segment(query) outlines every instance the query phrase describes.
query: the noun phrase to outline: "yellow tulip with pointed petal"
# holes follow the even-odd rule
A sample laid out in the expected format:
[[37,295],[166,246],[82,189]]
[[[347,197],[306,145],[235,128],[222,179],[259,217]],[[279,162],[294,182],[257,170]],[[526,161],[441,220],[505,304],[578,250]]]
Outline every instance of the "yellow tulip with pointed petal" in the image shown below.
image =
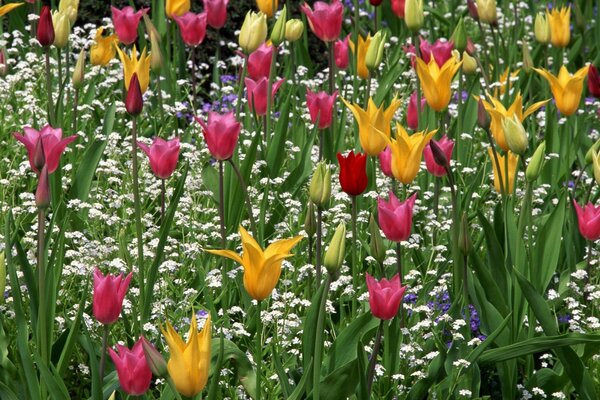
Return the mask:
[[457,61],[455,57],[450,57],[440,69],[432,53],[429,64],[426,64],[420,57],[416,57],[416,71],[421,84],[422,89],[428,105],[435,111],[443,111],[448,105],[451,98],[451,83],[454,76],[461,66],[463,61]]
[[136,47],[134,44],[130,57],[126,54],[117,46],[117,50],[123,66],[125,85],[126,90],[128,90],[130,81],[134,73],[137,73],[138,78],[142,95],[146,91],[149,85],[150,61],[152,57],[148,54],[147,56],[146,48],[144,48],[139,58]]
[[388,139],[391,135],[391,122],[395,112],[401,106],[401,100],[394,98],[386,110],[381,104],[378,108],[370,97],[366,111],[357,104],[351,104],[342,98],[343,102],[353,113],[359,127],[359,137],[361,146],[364,151],[371,156],[376,156],[385,149],[387,142],[377,131],[380,131]]
[[[358,40],[358,50],[356,58],[357,60],[357,75],[362,79],[367,79],[369,76],[369,70],[366,64],[366,56],[372,39],[370,33],[369,33],[365,39],[362,35],[359,35]],[[348,44],[352,52],[355,53],[355,47],[354,43],[350,40]]]
[[186,13],[186,12],[190,11],[191,5],[191,0],[166,0],[165,8],[165,12],[168,17],[172,19],[175,16],[179,17]]
[[207,384],[211,357],[211,318],[209,314],[202,330],[198,333],[196,315],[192,316],[187,342],[186,344],[168,321],[166,330],[161,327],[161,330],[166,340],[169,347],[170,358],[167,365],[168,372],[175,385],[177,391],[181,394],[190,398],[201,392]]
[[22,3],[9,3],[4,5],[0,7],[0,17],[6,14],[20,6],[24,4],[24,3],[20,2]]
[[278,0],[256,0],[256,3],[259,10],[269,17],[272,17],[275,11],[277,11],[278,7]]
[[104,28],[98,28],[94,39],[95,43],[91,46],[90,55],[90,60],[92,65],[98,65],[105,66],[115,57],[116,53],[115,45],[118,43],[118,36],[114,34],[105,37],[103,34]]
[[[499,175],[498,170],[491,147],[488,147],[488,151],[492,164],[494,173],[493,176],[495,189],[498,193],[502,193],[502,187],[504,189],[507,195],[513,193],[515,176],[518,163],[518,156],[511,152],[507,152],[507,155],[503,155],[497,154],[499,167],[500,167],[500,173]],[[507,180],[506,173],[508,172],[508,191],[506,192]],[[508,162],[504,161],[508,156]],[[502,179],[502,184],[500,183],[500,179]],[[508,165],[508,171],[506,169]]]
[[244,268],[244,273],[243,280],[245,289],[252,298],[258,301],[267,298],[275,287],[279,279],[281,271],[281,265],[284,259],[294,255],[289,252],[302,238],[302,236],[298,236],[288,239],[279,240],[270,244],[264,251],[250,234],[240,225],[239,232],[241,237],[243,252],[241,256],[234,252],[229,250],[207,250],[207,252],[229,258],[241,264]]
[[486,111],[491,115],[491,122],[490,129],[495,141],[502,150],[507,151],[509,150],[506,141],[502,124],[502,120],[505,118],[512,118],[515,114],[521,123],[526,118],[548,102],[550,100],[546,100],[534,103],[525,110],[523,108],[521,93],[518,93],[511,106],[507,109],[498,98],[491,97],[489,102],[483,99],[481,99]]
[[563,48],[568,46],[570,41],[570,20],[571,8],[570,7],[555,8],[550,11],[546,10],[547,19],[549,23],[551,32],[550,39],[551,44],[556,47]]
[[545,69],[540,69],[532,68],[548,81],[558,109],[563,115],[568,116],[572,115],[578,109],[583,89],[583,82],[588,73],[589,65],[584,66],[572,75],[568,72],[567,68],[563,65],[560,70],[558,76],[555,76]]
[[391,168],[393,176],[401,182],[405,184],[410,184],[415,178],[419,170],[424,147],[425,147],[437,131],[437,129],[429,132],[423,131],[409,135],[405,129],[398,123],[396,123],[396,139],[390,139],[381,134],[382,137],[386,139],[389,146],[392,152]]

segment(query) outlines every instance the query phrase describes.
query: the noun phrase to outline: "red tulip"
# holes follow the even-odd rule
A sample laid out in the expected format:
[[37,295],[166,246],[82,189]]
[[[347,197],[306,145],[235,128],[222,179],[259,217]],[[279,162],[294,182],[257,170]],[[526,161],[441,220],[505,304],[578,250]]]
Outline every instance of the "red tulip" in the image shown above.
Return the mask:
[[392,10],[396,16],[403,19],[405,15],[405,0],[391,0],[391,6]]
[[54,42],[55,37],[55,33],[51,14],[49,6],[43,6],[40,15],[37,28],[37,40],[39,41],[40,45],[46,47],[52,45]]
[[474,0],[467,0],[467,5],[469,13],[474,20],[479,20],[478,10]]
[[[247,98],[250,110],[255,112],[259,116],[266,115],[267,109],[267,101],[268,79],[264,77],[256,81],[250,78],[246,78],[245,81],[247,92]],[[274,83],[271,89],[271,101],[273,100],[277,91],[284,81],[284,78]]]
[[207,13],[205,12],[198,14],[191,12],[187,12],[181,16],[174,16],[174,19],[178,24],[182,38],[185,44],[192,47],[195,47],[202,43],[205,37],[207,22]]
[[401,302],[406,290],[406,286],[402,286],[399,275],[397,274],[390,280],[382,278],[379,282],[369,274],[366,272],[366,281],[369,294],[369,302],[372,314],[377,318],[384,320],[389,320],[394,318],[397,314]]
[[122,304],[130,282],[132,277],[131,271],[124,279],[123,274],[116,276],[108,274],[105,277],[97,267],[94,273],[93,313],[96,319],[104,325],[108,325],[117,321],[122,309]]
[[386,147],[383,151],[379,153],[378,158],[379,156],[380,165],[381,169],[384,174],[385,175],[389,177],[393,177],[393,175],[391,167],[392,155],[392,151],[390,147],[386,145]]
[[139,115],[143,109],[143,96],[141,90],[137,73],[134,73],[131,78],[126,98],[125,103],[126,110],[130,115],[135,116]]
[[[407,109],[407,124],[411,129],[416,130],[418,129],[419,118],[417,106],[418,101],[417,97],[417,93],[415,90],[410,97],[409,103]],[[424,96],[421,96],[421,111],[422,113],[426,106],[426,100]]]
[[331,42],[336,40],[340,35],[343,17],[343,4],[338,0],[333,0],[330,4],[320,1],[314,2],[313,9],[306,3],[300,7],[307,17],[311,29],[320,40],[327,42]]
[[597,98],[600,98],[600,75],[597,69],[594,65],[590,65],[588,72],[588,88],[591,95]]
[[342,40],[338,39],[334,44],[334,55],[336,66],[340,69],[345,69],[349,64],[349,52],[348,54],[349,46],[349,41],[350,33]]
[[314,93],[307,88],[306,97],[307,104],[310,114],[311,120],[314,124],[318,122],[318,128],[323,129],[327,128],[331,125],[332,121],[333,108],[335,103],[338,92],[336,91],[331,95],[325,92]]
[[111,5],[112,19],[115,31],[120,41],[126,45],[130,45],[136,41],[138,33],[138,26],[141,19],[148,10],[148,8],[143,8],[136,12],[135,13],[133,7],[127,6],[121,10]]
[[124,346],[117,344],[118,353],[109,347],[109,354],[116,368],[120,385],[123,391],[130,395],[137,396],[144,394],[149,388],[152,377],[152,373],[147,363],[143,347],[142,338],[135,343],[131,350]]
[[581,235],[588,240],[595,241],[600,238],[600,206],[596,207],[590,202],[583,208],[575,201],[573,201],[577,215],[579,228]]
[[60,162],[60,158],[67,145],[77,139],[77,134],[63,139],[62,136],[62,129],[58,128],[54,129],[48,124],[43,127],[40,132],[30,127],[24,127],[24,135],[18,133],[14,133],[15,138],[19,141],[24,144],[27,150],[30,164],[33,171],[39,173],[41,169],[40,164],[35,162],[36,148],[40,139],[43,149],[44,161],[49,174],[53,173],[58,167]]
[[368,179],[366,173],[366,167],[367,155],[360,153],[355,154],[352,150],[345,158],[341,153],[337,153],[337,157],[340,167],[339,181],[343,191],[352,196],[358,196],[364,192],[368,183]]
[[[427,168],[429,172],[433,175],[437,177],[446,176],[446,170],[443,166],[436,162],[432,149],[430,142],[426,146],[424,149],[424,156]],[[445,135],[438,141],[435,141],[432,139],[439,148],[443,153],[447,160],[451,160],[454,145],[454,141],[450,139]]]
[[[444,64],[452,55],[452,51],[454,48],[454,42],[437,40],[432,44],[420,37],[419,51],[420,49],[420,55],[424,62],[428,64],[430,61],[432,53],[437,65],[441,68]],[[404,47],[405,52],[410,55],[411,63],[414,69],[416,53],[414,43]]]
[[230,0],[204,0],[204,8],[207,14],[207,22],[209,26],[215,29],[220,29],[225,25],[227,18],[227,7]]
[[203,134],[209,150],[212,156],[216,159],[222,161],[229,159],[232,155],[238,140],[241,128],[241,124],[237,121],[233,112],[221,115],[215,112],[209,112],[207,123],[197,117],[194,119],[203,127]]
[[151,146],[149,146],[144,143],[137,141],[138,147],[142,149],[149,159],[150,165],[154,175],[161,179],[168,179],[173,173],[177,165],[180,149],[180,139],[177,137],[167,141],[159,137],[155,137]]
[[370,4],[374,6],[379,6],[382,2],[384,0],[369,0]]
[[257,81],[263,78],[269,78],[272,60],[274,53],[274,46],[264,43],[249,55],[247,67],[248,75],[251,79]]
[[409,238],[412,226],[413,209],[416,198],[416,193],[403,202],[399,201],[392,191],[390,191],[388,203],[381,197],[378,198],[378,218],[379,224],[386,237],[390,240],[396,242],[406,241]]

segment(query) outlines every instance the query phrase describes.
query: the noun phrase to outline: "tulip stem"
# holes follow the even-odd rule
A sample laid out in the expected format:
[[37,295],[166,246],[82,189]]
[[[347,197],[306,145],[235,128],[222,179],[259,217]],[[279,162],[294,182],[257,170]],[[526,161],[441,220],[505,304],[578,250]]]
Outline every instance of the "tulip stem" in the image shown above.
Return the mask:
[[[421,88],[420,79],[417,74],[416,84],[417,100],[417,132],[423,124],[421,116],[422,107],[421,106]],[[418,33],[415,32],[412,39],[415,50],[415,56],[421,58],[419,38],[418,37]]]
[[322,349],[323,345],[324,323],[326,306],[327,296],[329,291],[331,280],[328,274],[324,283],[324,289],[322,294],[317,323],[313,362],[313,393],[312,400],[319,400],[320,396],[320,386]]
[[135,224],[137,240],[137,247],[139,283],[140,299],[145,299],[144,293],[145,291],[144,283],[145,285],[145,278],[143,250],[143,240],[141,216],[141,209],[139,189],[138,164],[137,151],[137,120],[135,116],[132,116],[132,170],[134,203],[135,217]]
[[247,186],[243,177],[240,171],[236,165],[231,158],[228,161],[232,167],[234,171],[237,176],[239,183],[244,193],[245,201],[249,218],[251,225],[251,229],[254,237],[258,237],[258,232],[256,227],[256,223],[254,217]]
[[192,47],[190,52],[190,56],[192,67],[192,109],[195,109],[196,103],[196,92],[197,94],[196,85],[196,64],[195,62],[196,46]]
[[274,50],[271,57],[271,61],[268,80],[267,91],[267,113],[264,117],[265,121],[265,143],[268,147],[268,143],[270,136],[271,130],[272,114],[271,116],[273,98],[272,94],[273,80],[275,73],[276,66],[277,46],[273,46]]
[[492,150],[492,153],[496,167],[496,171],[498,172],[498,177],[497,177],[500,184],[501,193],[504,193],[504,183],[502,177],[502,169],[501,171],[498,155],[494,146],[494,142],[488,127],[483,129],[486,133],[488,141]]
[[47,107],[48,119],[48,123],[54,127],[54,109],[52,95],[52,81],[50,59],[50,47],[46,47],[45,52],[45,63],[46,85],[48,101]]
[[219,168],[219,210],[220,224],[221,246],[223,248],[225,248],[226,244],[225,215],[224,204],[224,171],[223,160],[218,160]]
[[74,97],[73,112],[73,132],[71,133],[76,134],[77,132],[77,123],[78,113],[79,93],[79,89],[75,89]]
[[320,284],[322,275],[321,269],[322,235],[322,211],[320,207],[317,207],[317,214],[316,249],[315,259],[316,275],[316,280],[317,284]]
[[[435,217],[439,222],[439,198],[441,185],[440,184],[440,178],[438,177],[434,177],[434,183],[433,208],[433,212]],[[436,231],[434,228],[432,237],[433,241],[434,246],[435,245],[437,237],[437,229]]]
[[106,361],[107,346],[109,331],[109,325],[104,325],[103,330],[102,342],[101,349],[101,356],[99,370],[100,383],[101,387],[102,387],[104,380],[105,363]]
[[376,336],[373,350],[369,364],[368,368],[367,377],[367,389],[368,397],[366,398],[371,398],[371,393],[372,385],[374,377],[374,372],[376,364],[377,357],[381,343],[382,335],[384,327],[385,320],[381,319],[379,325]]
[[[397,266],[398,274],[401,283],[403,282],[402,261],[402,250],[401,243],[397,241],[396,246],[396,250]],[[400,327],[404,329],[405,323],[404,318],[404,314],[403,305],[401,301],[400,303],[399,309],[400,323]]]
[[47,365],[49,358],[47,327],[46,298],[46,277],[45,254],[45,213],[44,209],[38,209],[38,246],[37,250],[38,276],[39,308],[38,313],[39,337],[41,357],[45,365]]
[[[352,243],[351,258],[352,264],[351,268],[353,279],[353,284],[355,289],[358,290],[359,283],[358,282],[358,275],[359,269],[356,262],[357,242],[357,231],[356,227],[357,223],[357,201],[356,196],[351,196],[352,206],[351,216],[352,220]],[[356,297],[354,295],[352,305],[352,314],[353,318],[356,317],[356,313],[357,303]]]
[[243,91],[244,91],[245,79],[247,72],[247,57],[244,62],[244,66],[243,66],[240,78],[238,90],[237,94],[236,113],[236,120],[239,120],[239,116],[241,107]]
[[460,147],[460,141],[462,133],[462,115],[463,103],[462,99],[463,83],[463,71],[461,66],[458,75],[458,95],[457,108],[458,112],[457,117],[457,126],[455,134],[456,148],[456,152],[457,160],[461,161],[460,160],[460,154],[461,156]]
[[156,88],[158,95],[158,103],[160,111],[161,125],[163,127],[165,123],[164,118],[164,104],[161,86],[160,83],[161,74],[159,73],[156,80]]
[[261,306],[261,300],[257,300],[256,317],[255,315],[256,321],[255,346],[255,361],[257,370],[256,373],[256,398],[253,400],[260,400],[261,398],[262,387],[261,382],[261,376],[262,354],[262,343],[261,339],[262,333]]
[[164,223],[165,221],[165,196],[166,192],[165,179],[161,179],[161,223]]

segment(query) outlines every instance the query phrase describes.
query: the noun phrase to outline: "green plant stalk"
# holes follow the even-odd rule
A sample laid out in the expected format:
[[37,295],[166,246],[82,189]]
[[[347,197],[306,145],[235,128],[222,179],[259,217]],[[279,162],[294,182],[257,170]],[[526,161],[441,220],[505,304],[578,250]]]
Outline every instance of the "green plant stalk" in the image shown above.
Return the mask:
[[79,89],[75,89],[74,95],[73,112],[73,124],[72,126],[73,132],[71,133],[76,134],[77,132],[77,123],[78,113],[79,93]]
[[108,346],[108,339],[109,329],[110,325],[104,325],[103,328],[103,332],[101,350],[101,356],[99,370],[100,384],[103,385],[104,379],[105,368],[107,348]]
[[[419,78],[417,74],[416,82],[417,102],[417,114],[418,122],[417,131],[419,131],[423,124],[422,118],[421,95],[421,86]],[[416,57],[421,58],[420,49],[420,45],[419,41],[418,32],[415,32],[412,37],[412,39],[415,50]]]
[[[59,48],[57,48],[57,61],[58,83],[58,89],[59,93],[61,93],[63,86],[63,81],[62,60],[62,50]],[[62,96],[59,96],[58,99],[59,103],[62,98]],[[59,109],[55,109],[56,113]],[[56,124],[59,121],[55,121]],[[55,106],[58,107],[58,104]]]
[[[404,281],[403,277],[402,258],[402,249],[401,244],[400,242],[396,242],[396,251],[397,265],[397,269],[398,275],[400,279],[400,283]],[[398,314],[400,318],[400,327],[403,328],[405,327],[405,319],[403,306],[402,302],[400,302],[399,311],[398,309]]]
[[221,39],[220,34],[220,30],[217,30],[216,35],[216,43],[215,62],[213,70],[213,82],[214,82],[221,87],[219,64],[221,56],[221,45],[220,41]]
[[322,276],[321,266],[322,250],[322,211],[321,207],[317,207],[317,218],[316,241],[315,262],[316,276],[316,280],[317,284],[320,284]]
[[196,75],[196,61],[195,63],[196,46],[193,46],[190,51],[190,56],[192,67],[192,84],[191,82],[192,90],[192,109],[195,109],[196,105],[196,92],[197,94],[196,83],[197,78]]
[[134,203],[135,223],[137,242],[137,253],[139,285],[140,295],[140,299],[144,300],[145,284],[144,256],[143,253],[143,238],[141,216],[141,206],[139,188],[138,166],[137,147],[137,118],[132,115],[132,170]]
[[273,81],[275,74],[276,64],[276,60],[278,47],[273,45],[274,49],[271,59],[270,69],[269,73],[267,89],[267,113],[265,116],[266,125],[265,123],[265,143],[267,148],[271,133],[272,115],[271,116],[273,98],[272,93]]
[[232,167],[234,171],[237,176],[238,180],[244,194],[245,202],[251,225],[251,229],[254,237],[258,237],[257,235],[258,233],[250,199],[246,183],[240,171],[237,166],[233,161],[231,157],[228,161]]
[[[439,177],[434,177],[434,186],[433,203],[434,201],[433,208],[433,212],[435,217],[439,222],[439,199],[441,186]],[[432,239],[434,246],[437,240],[437,230],[433,230]]]
[[323,340],[324,332],[324,323],[327,298],[330,286],[331,280],[330,276],[328,274],[324,283],[325,288],[322,295],[317,323],[314,353],[313,360],[314,365],[313,368],[313,393],[312,400],[320,400],[320,380],[321,376]]
[[256,318],[255,351],[255,361],[257,370],[256,373],[256,398],[253,400],[260,400],[262,392],[261,380],[262,376],[261,370],[262,358],[262,343],[261,339],[262,333],[261,307],[261,300],[258,300],[257,303],[256,314],[255,318]]
[[460,148],[460,144],[463,126],[462,128],[462,121],[463,113],[462,115],[463,107],[462,95],[463,89],[463,76],[462,65],[459,70],[458,79],[458,92],[457,109],[458,113],[457,116],[455,140],[456,146],[456,156],[458,161],[461,162],[459,158],[461,154]]
[[[494,27],[491,24],[490,27],[494,44],[494,77],[495,81],[499,80],[501,74],[499,64],[499,45],[497,36]],[[506,93],[510,92],[509,91],[510,77],[510,73],[508,73],[506,81]]]
[[161,179],[161,223],[164,223],[165,219],[165,200],[166,190],[165,179]]
[[38,209],[38,241],[37,256],[38,278],[39,306],[38,315],[39,335],[38,340],[40,344],[40,353],[42,360],[47,366],[50,360],[49,355],[50,355],[48,339],[49,335],[48,331],[46,305],[47,305],[46,292],[45,238],[45,213],[44,209]]
[[241,96],[242,98],[245,83],[245,79],[247,72],[247,58],[244,62],[244,64],[240,78],[237,95],[236,112],[236,120],[239,120],[239,116],[242,102]]
[[55,121],[54,118],[54,108],[52,96],[52,80],[50,60],[50,47],[45,47],[45,69],[46,81],[47,99],[48,97],[47,111],[48,121],[50,125],[54,126]]
[[218,160],[219,168],[219,208],[220,226],[221,244],[221,248],[225,249],[226,243],[225,213],[224,196],[224,171],[223,160]]
[[367,379],[367,384],[368,398],[371,398],[371,393],[374,374],[377,358],[379,351],[385,320],[381,319],[379,325],[376,336],[373,350],[370,361],[368,366]]
[[[353,280],[353,284],[355,288],[359,287],[358,277],[359,269],[356,261],[357,259],[356,255],[357,251],[358,244],[357,235],[357,201],[356,196],[350,196],[352,205],[351,215],[352,221],[352,240],[351,261],[352,263],[351,268]],[[356,296],[354,296],[352,302],[352,317],[355,318],[357,313],[357,303]]]
[[[329,73],[329,93],[331,96],[334,92],[336,87],[335,71],[336,67],[335,60],[334,47],[333,42],[328,43]],[[336,122],[337,118],[333,117],[331,123],[330,128],[329,128],[331,143],[335,143]],[[336,102],[334,102],[333,105],[332,115],[335,116],[337,115]],[[321,141],[323,140],[323,136],[321,134]],[[332,149],[335,154],[336,149]]]
[[156,78],[156,90],[158,94],[158,102],[160,114],[161,122],[161,126],[165,125],[164,107],[164,103],[160,81],[161,76],[160,72]]

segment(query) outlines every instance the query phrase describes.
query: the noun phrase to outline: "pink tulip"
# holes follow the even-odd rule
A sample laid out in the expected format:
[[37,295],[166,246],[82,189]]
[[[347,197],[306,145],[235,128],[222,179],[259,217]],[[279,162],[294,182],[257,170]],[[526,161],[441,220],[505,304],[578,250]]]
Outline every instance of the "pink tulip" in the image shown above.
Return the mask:
[[118,353],[111,348],[107,349],[111,358],[116,368],[120,385],[123,391],[130,395],[137,396],[144,394],[149,388],[152,377],[152,373],[147,363],[143,347],[142,338],[135,343],[131,350],[124,346],[117,344]]
[[[245,81],[247,92],[247,98],[250,109],[260,116],[266,115],[267,109],[267,101],[268,79],[264,77],[257,81],[250,78],[246,78]],[[284,78],[276,82],[272,85],[271,96],[271,100],[273,100],[277,91],[284,81]]]
[[379,224],[385,235],[388,239],[395,242],[399,242],[407,240],[410,236],[412,225],[413,209],[416,198],[416,193],[403,202],[399,201],[392,191],[390,191],[388,203],[381,197],[378,198],[378,218]]
[[314,2],[314,9],[311,9],[307,3],[301,6],[301,10],[304,12],[308,19],[309,25],[316,36],[323,41],[328,42],[335,41],[340,35],[343,17],[343,4],[338,0],[333,0],[330,4],[320,1]]
[[183,40],[186,45],[193,47],[197,46],[203,42],[206,33],[207,19],[207,13],[205,12],[198,14],[191,12],[187,12],[181,16],[173,16],[180,29],[180,32]]
[[221,115],[215,112],[209,112],[207,123],[197,117],[194,119],[203,127],[203,134],[209,150],[212,156],[216,159],[221,161],[228,160],[232,155],[238,140],[241,128],[241,124],[237,121],[233,112]]
[[[454,48],[454,42],[437,40],[432,44],[421,37],[419,47],[421,57],[425,63],[429,63],[432,55],[433,55],[437,65],[441,68],[444,64],[452,55],[452,51]],[[411,63],[414,69],[416,53],[414,44],[404,47],[405,52],[410,55]]]
[[[437,163],[434,158],[430,144],[429,142],[424,149],[424,156],[426,164],[428,171],[433,175],[437,177],[445,176],[446,172],[445,168]],[[443,152],[447,160],[451,160],[454,145],[454,141],[450,139],[445,135],[438,141],[435,141],[438,146]]]
[[405,0],[391,0],[391,6],[392,10],[396,16],[403,19],[405,15]]
[[595,241],[600,238],[600,206],[596,207],[590,202],[582,209],[576,201],[573,201],[577,215],[579,228],[581,235],[588,240]]
[[345,69],[349,64],[349,52],[348,54],[349,46],[349,41],[350,33],[342,40],[336,40],[334,47],[334,55],[336,66],[340,69]]
[[392,153],[391,149],[388,145],[383,151],[379,153],[378,158],[379,156],[380,165],[381,169],[384,174],[385,175],[389,177],[393,177],[392,168],[391,169]]
[[[415,90],[410,97],[409,103],[407,109],[407,124],[411,129],[416,130],[418,129],[418,122],[419,124],[417,104],[418,102],[417,96],[417,92]],[[426,106],[426,100],[424,96],[421,96],[421,111],[422,113]]]
[[112,15],[112,19],[115,31],[120,41],[126,45],[130,45],[136,41],[138,34],[138,26],[141,19],[148,10],[148,8],[143,8],[136,12],[135,13],[133,7],[127,6],[121,10],[111,5]]
[[42,147],[46,166],[49,174],[53,173],[58,167],[60,162],[60,158],[67,145],[74,141],[78,137],[75,135],[62,139],[62,129],[58,128],[54,129],[48,124],[43,127],[40,132],[30,127],[24,127],[24,136],[18,133],[14,133],[15,138],[19,141],[24,144],[27,150],[31,168],[38,174],[41,168],[36,167],[34,159],[39,140]]
[[180,141],[178,137],[167,141],[159,137],[155,137],[150,147],[144,143],[137,141],[138,147],[142,149],[148,157],[152,171],[159,179],[168,179],[173,173],[177,165],[180,149]]
[[207,14],[207,21],[209,26],[215,29],[220,29],[225,25],[227,18],[227,7],[230,0],[204,0],[204,8]]
[[331,95],[329,95],[325,92],[312,93],[307,87],[306,98],[307,104],[310,114],[311,120],[314,124],[318,121],[318,128],[323,129],[327,128],[331,125],[332,121],[333,108],[335,103],[338,92],[336,91]]
[[275,47],[264,43],[260,47],[250,54],[248,58],[248,63],[247,67],[248,71],[248,76],[252,79],[256,81],[260,80],[262,78],[269,78],[272,60],[274,53]]
[[5,48],[1,46],[0,51],[0,77],[4,77],[7,73],[8,71],[8,67],[6,59],[6,55]]
[[390,280],[383,278],[379,282],[369,274],[366,272],[366,279],[369,295],[369,302],[372,315],[382,320],[389,320],[394,318],[397,314],[401,302],[406,290],[406,286],[402,286],[399,275],[397,274]]
[[121,312],[124,298],[129,286],[132,276],[131,271],[124,279],[123,274],[116,276],[108,274],[105,277],[97,267],[94,273],[93,311],[95,318],[104,325],[109,325],[117,321]]

